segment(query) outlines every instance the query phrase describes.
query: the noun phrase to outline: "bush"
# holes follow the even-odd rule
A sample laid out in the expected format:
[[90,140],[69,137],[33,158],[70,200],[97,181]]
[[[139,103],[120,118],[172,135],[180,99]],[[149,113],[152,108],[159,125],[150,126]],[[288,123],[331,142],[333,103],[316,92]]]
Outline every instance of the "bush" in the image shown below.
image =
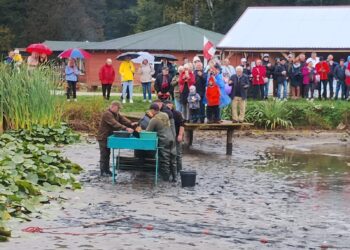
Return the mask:
[[273,130],[277,128],[289,128],[293,127],[291,120],[291,116],[292,112],[288,108],[284,102],[276,101],[265,101],[263,102],[259,102],[247,110],[246,116],[246,120],[253,123],[259,127],[264,127],[265,129],[269,129]]

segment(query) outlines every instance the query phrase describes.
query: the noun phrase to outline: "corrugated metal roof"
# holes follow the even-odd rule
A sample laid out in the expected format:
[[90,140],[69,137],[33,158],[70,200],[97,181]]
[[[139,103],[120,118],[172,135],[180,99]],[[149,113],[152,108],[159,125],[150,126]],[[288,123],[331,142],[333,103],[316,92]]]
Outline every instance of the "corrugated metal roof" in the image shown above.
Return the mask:
[[124,37],[97,43],[87,46],[87,49],[98,50],[158,50],[181,51],[199,51],[203,49],[203,37],[206,36],[211,41],[216,44],[222,39],[223,35],[215,32],[192,26],[182,22],[172,24],[147,31],[142,32]]
[[44,43],[50,47],[54,51],[61,51],[70,48],[80,48],[88,50],[122,50],[126,51],[135,50],[158,50],[181,51],[201,51],[203,48],[203,37],[205,36],[216,45],[223,37],[222,34],[189,25],[182,22],[175,23],[165,26],[147,31],[119,38],[102,42],[84,42],[62,41],[45,41]]
[[86,46],[94,44],[96,42],[80,41],[52,41],[48,40],[43,43],[46,45],[53,51],[63,51],[67,49],[74,48],[79,48],[83,49],[87,47]]
[[346,49],[350,49],[350,33],[346,31],[350,24],[350,6],[314,6],[310,7],[249,7],[219,43],[217,47],[225,49],[291,49],[332,49],[337,50]]

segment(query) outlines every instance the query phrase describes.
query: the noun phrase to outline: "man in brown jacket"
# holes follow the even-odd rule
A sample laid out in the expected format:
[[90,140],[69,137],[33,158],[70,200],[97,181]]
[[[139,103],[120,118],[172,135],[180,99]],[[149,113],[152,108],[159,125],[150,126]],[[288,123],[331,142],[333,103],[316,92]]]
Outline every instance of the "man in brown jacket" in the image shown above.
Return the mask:
[[134,132],[132,128],[135,124],[123,116],[119,112],[121,106],[119,102],[113,101],[108,109],[104,112],[102,116],[101,121],[97,135],[97,139],[99,144],[100,152],[100,164],[101,176],[105,175],[110,176],[113,174],[110,170],[110,150],[107,146],[107,138],[114,133],[112,131],[124,130],[130,133]]

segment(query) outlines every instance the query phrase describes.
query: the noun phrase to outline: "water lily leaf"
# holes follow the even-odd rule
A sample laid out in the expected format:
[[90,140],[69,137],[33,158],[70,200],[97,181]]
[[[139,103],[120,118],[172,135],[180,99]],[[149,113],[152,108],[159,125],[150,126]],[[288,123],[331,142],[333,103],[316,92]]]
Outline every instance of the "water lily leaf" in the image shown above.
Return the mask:
[[39,194],[39,191],[35,188],[33,184],[26,180],[17,180],[16,183],[18,187],[24,189],[25,192],[32,195]]
[[2,221],[3,220],[7,220],[11,219],[11,215],[6,211],[3,211],[2,215],[1,216]]
[[23,200],[21,204],[24,208],[30,212],[35,212],[36,210],[35,205],[38,205],[33,202],[34,201],[28,200]]
[[16,154],[13,158],[12,156],[12,161],[17,164],[20,164],[24,162],[24,158],[23,155]]
[[41,156],[40,158],[44,163],[51,164],[53,161],[54,163],[54,158],[50,156],[46,155]]
[[26,179],[30,182],[34,184],[37,184],[38,183],[38,179],[39,179],[37,174],[33,173],[29,173],[29,175],[28,173]]

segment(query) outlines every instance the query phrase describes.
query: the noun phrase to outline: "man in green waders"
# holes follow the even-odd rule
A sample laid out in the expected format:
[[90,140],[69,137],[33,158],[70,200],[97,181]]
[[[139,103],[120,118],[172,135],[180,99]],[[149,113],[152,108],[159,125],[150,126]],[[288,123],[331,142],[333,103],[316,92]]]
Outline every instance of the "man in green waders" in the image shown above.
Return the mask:
[[169,117],[166,113],[160,112],[159,105],[154,103],[150,107],[150,111],[153,115],[153,117],[150,121],[148,126],[146,130],[148,131],[157,132],[158,139],[159,153],[159,171],[161,176],[164,181],[169,181],[170,174],[172,175],[173,181],[176,181],[176,175],[175,162],[173,162],[173,157],[170,156],[175,152],[173,152],[175,144],[175,140],[171,126]]

